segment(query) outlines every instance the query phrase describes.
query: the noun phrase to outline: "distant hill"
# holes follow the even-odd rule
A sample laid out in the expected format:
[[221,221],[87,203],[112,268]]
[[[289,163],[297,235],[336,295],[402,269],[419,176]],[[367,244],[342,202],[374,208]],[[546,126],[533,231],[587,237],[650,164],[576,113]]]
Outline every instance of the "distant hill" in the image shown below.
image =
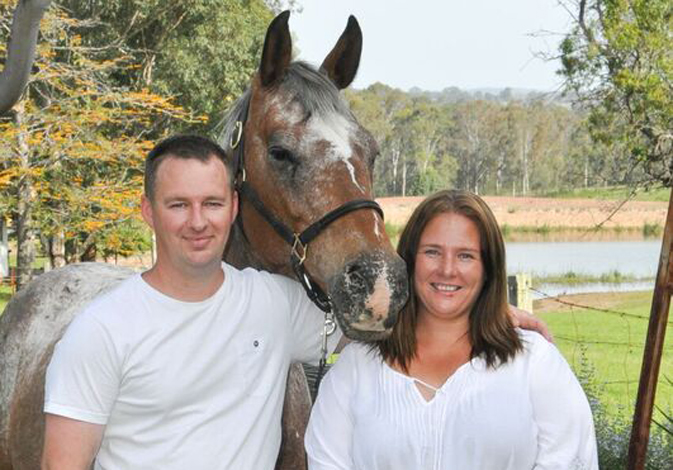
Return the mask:
[[569,106],[571,101],[566,97],[562,97],[560,93],[555,92],[518,88],[487,88],[464,90],[457,87],[447,87],[440,91],[430,91],[422,90],[417,87],[412,87],[408,93],[413,96],[424,96],[440,103],[457,103],[475,100],[482,100],[506,103],[512,101],[531,101],[542,100],[548,103],[552,103],[560,105]]

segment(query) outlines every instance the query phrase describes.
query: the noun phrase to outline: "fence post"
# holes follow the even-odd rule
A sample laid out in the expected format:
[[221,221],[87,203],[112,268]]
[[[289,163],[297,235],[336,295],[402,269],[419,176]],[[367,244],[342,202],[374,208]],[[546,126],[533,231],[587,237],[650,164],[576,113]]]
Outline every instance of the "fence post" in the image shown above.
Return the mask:
[[510,304],[532,313],[533,311],[533,302],[531,293],[532,281],[530,274],[520,273],[519,274],[508,276],[508,292]]
[[668,211],[653,298],[643,360],[629,448],[627,468],[631,470],[644,470],[657,382],[663,348],[671,298],[673,291],[673,258],[671,254],[673,247],[673,189],[670,196]]

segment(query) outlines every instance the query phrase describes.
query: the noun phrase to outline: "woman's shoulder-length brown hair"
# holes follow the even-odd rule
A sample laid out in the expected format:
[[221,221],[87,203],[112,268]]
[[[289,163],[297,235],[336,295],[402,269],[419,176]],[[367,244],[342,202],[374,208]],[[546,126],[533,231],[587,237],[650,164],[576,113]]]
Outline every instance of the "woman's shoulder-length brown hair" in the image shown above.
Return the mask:
[[443,213],[453,213],[463,215],[475,223],[480,234],[481,254],[485,279],[481,290],[470,313],[470,336],[472,347],[471,358],[482,357],[490,368],[506,362],[522,349],[522,343],[509,317],[507,298],[507,285],[504,242],[495,217],[485,202],[478,196],[467,191],[457,190],[445,190],[428,197],[416,208],[402,232],[397,249],[398,253],[406,262],[409,284],[409,300],[401,312],[390,336],[376,343],[382,358],[389,363],[398,365],[406,371],[416,352],[416,339],[415,334],[417,322],[418,300],[414,286],[414,268],[421,236],[428,223],[436,216]]

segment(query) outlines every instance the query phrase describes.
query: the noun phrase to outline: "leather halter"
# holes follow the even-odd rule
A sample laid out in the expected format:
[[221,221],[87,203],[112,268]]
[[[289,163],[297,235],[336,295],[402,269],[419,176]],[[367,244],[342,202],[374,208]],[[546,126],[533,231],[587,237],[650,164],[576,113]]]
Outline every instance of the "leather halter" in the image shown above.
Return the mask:
[[[341,217],[353,211],[366,208],[373,209],[383,218],[383,212],[380,206],[374,200],[362,199],[349,201],[334,209],[299,233],[291,229],[274,215],[264,204],[254,189],[247,180],[245,167],[244,130],[247,120],[250,103],[249,96],[243,106],[243,111],[236,122],[235,127],[230,143],[234,158],[234,166],[236,170],[235,185],[239,193],[241,201],[247,200],[287,244],[291,246],[290,259],[295,275],[304,288],[310,300],[326,313],[331,313],[331,299],[310,276],[306,270],[304,263],[308,254],[308,244],[314,239],[330,224]],[[238,218],[242,229],[242,217]]]

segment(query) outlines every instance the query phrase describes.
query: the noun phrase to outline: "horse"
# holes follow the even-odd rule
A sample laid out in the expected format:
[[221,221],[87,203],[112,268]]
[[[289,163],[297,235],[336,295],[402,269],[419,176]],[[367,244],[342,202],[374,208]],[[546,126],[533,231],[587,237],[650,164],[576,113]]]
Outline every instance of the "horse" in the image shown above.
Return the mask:
[[[357,121],[339,92],[354,80],[361,54],[362,34],[356,19],[350,16],[346,29],[318,69],[301,62],[292,62],[292,44],[288,26],[289,12],[283,12],[272,21],[266,33],[260,65],[249,86],[223,123],[220,139],[237,163],[236,185],[240,195],[240,211],[223,258],[238,268],[249,266],[295,277],[304,285],[309,296],[325,311],[327,321],[333,313],[344,334],[356,340],[374,340],[387,335],[408,295],[408,281],[403,261],[396,255],[386,234],[381,211],[372,198],[372,168],[378,151],[375,140]],[[45,370],[55,345],[74,316],[95,297],[112,288],[131,274],[131,270],[93,262],[67,266],[41,275],[15,295],[0,318],[0,470],[33,470],[39,468],[44,428],[42,409]],[[283,420],[283,444],[276,469],[305,469],[302,438],[310,405],[306,383],[300,368],[294,366],[288,379]]]

